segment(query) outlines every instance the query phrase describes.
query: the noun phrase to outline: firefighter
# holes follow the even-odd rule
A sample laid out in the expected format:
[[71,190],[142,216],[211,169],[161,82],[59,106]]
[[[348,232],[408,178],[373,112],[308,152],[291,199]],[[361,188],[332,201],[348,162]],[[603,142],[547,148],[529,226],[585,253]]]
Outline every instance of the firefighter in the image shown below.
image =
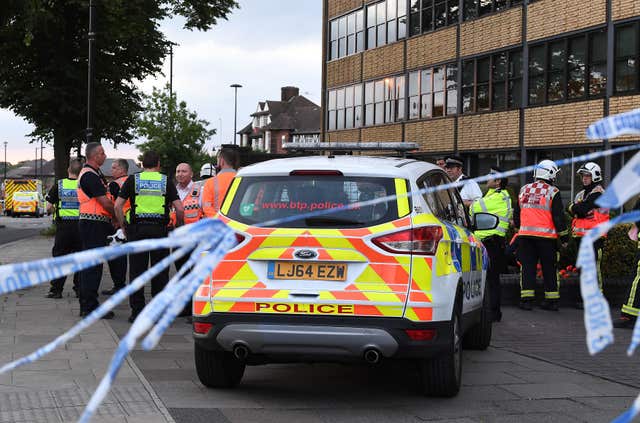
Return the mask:
[[[572,235],[577,241],[578,251],[583,236],[591,229],[600,224],[609,220],[609,211],[598,207],[595,203],[604,191],[602,184],[602,174],[600,166],[592,162],[588,162],[581,167],[577,172],[582,178],[583,190],[577,193],[574,202],[568,206],[568,212],[573,217],[571,225]],[[605,238],[601,237],[594,244],[594,251],[597,263],[598,282],[602,291],[601,263]],[[577,308],[582,309],[582,302],[580,298],[576,304]]]
[[[127,160],[123,159],[117,159],[112,162],[111,169],[111,174],[113,179],[108,186],[108,196],[115,202],[122,186],[127,179],[129,167]],[[124,287],[126,283],[127,263],[127,256],[122,256],[108,262],[110,272],[114,285],[112,289],[102,291],[102,295],[112,295],[120,289]],[[124,208],[124,213],[128,212],[128,204],[126,204]],[[114,219],[114,221],[117,227],[117,220]]]
[[567,248],[568,232],[564,216],[564,209],[558,188],[552,186],[559,171],[555,162],[548,160],[542,160],[533,172],[535,181],[522,187],[519,194],[519,205],[520,211],[515,217],[515,225],[519,226],[518,241],[518,258],[522,266],[521,277],[521,295],[520,308],[531,311],[535,292],[536,271],[537,263],[541,264],[544,281],[545,299],[541,305],[542,309],[557,311],[560,296],[556,270],[557,254],[557,241],[559,237],[563,248]]
[[[115,206],[115,212],[118,223],[125,233],[129,241],[160,238],[166,237],[168,232],[169,209],[172,205],[176,212],[176,226],[181,226],[183,222],[183,208],[178,196],[175,185],[159,172],[160,168],[159,155],[153,151],[148,151],[143,154],[142,164],[144,168],[142,172],[129,176],[124,183],[118,195]],[[129,266],[129,278],[131,282],[148,269],[151,260],[151,267],[169,255],[168,249],[159,249],[131,255]],[[144,288],[142,288],[130,296],[131,314],[128,321],[133,322],[145,306]],[[167,268],[151,280],[151,293],[154,297],[165,287],[168,282],[169,269]],[[131,203],[128,221],[125,221],[124,207],[127,200]]]
[[222,202],[239,166],[239,160],[237,148],[233,146],[223,146],[217,157],[218,170],[216,175],[206,180],[205,184],[202,191],[202,204],[203,212],[206,217],[214,217],[221,208]]
[[[630,291],[628,295],[628,299],[626,303],[622,305],[621,316],[617,319],[613,321],[613,326],[617,328],[624,328],[631,329],[633,328],[640,313],[640,291],[637,286],[640,282],[640,241],[638,238],[638,234],[640,227],[640,221],[636,221],[629,234],[630,238],[635,241],[637,249],[636,250],[636,275],[630,287]],[[638,199],[634,207],[634,210],[640,210],[640,199]]]
[[[100,143],[93,142],[87,144],[85,150],[86,162],[79,175],[77,192],[79,203],[79,231],[82,243],[82,249],[86,250],[106,246],[108,236],[113,232],[112,219],[114,210],[112,201],[107,197],[107,184],[103,174],[100,169],[106,159],[106,155]],[[104,266],[100,264],[84,270],[81,274],[79,295],[80,303],[80,316],[84,317],[98,307],[98,292]],[[114,313],[110,311],[101,318],[110,319],[114,318]]]
[[[477,200],[472,204],[471,211],[472,215],[481,212],[494,214],[500,219],[497,227],[491,230],[483,230],[475,231],[475,235],[481,239],[488,252],[490,260],[486,278],[489,285],[493,321],[501,321],[501,298],[500,275],[506,267],[505,246],[505,239],[513,214],[511,198],[507,190],[508,178],[494,178],[487,181],[488,190],[482,199]],[[491,167],[490,175],[503,172],[498,167]]]
[[[54,244],[51,256],[56,257],[72,253],[79,251],[81,243],[78,231],[79,209],[79,205],[77,191],[78,182],[77,178],[82,168],[82,161],[79,159],[72,159],[69,164],[68,171],[68,177],[60,180],[52,186],[46,198],[47,202],[47,211],[49,214],[54,210],[56,231]],[[51,281],[50,291],[45,297],[57,299],[61,299],[66,276],[62,277]],[[79,272],[74,274],[73,281],[73,289],[78,297],[80,274]]]
[[[184,212],[184,224],[190,224],[199,221],[203,216],[201,201],[201,194],[203,183],[202,181],[198,182],[193,182],[193,172],[191,166],[186,163],[180,163],[176,168],[175,176],[177,184],[176,186],[179,198],[183,206]],[[192,306],[190,301],[179,315],[181,317],[187,317],[187,322],[190,323],[191,312]],[[186,255],[175,261],[176,270],[180,270],[191,256],[188,252]],[[170,227],[175,225],[176,215],[173,209],[170,215]]]

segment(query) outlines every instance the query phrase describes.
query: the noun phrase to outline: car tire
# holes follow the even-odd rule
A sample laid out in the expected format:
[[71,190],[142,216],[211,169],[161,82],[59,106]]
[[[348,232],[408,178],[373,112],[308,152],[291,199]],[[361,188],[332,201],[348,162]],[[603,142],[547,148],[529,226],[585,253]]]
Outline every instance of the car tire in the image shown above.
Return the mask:
[[459,295],[452,316],[452,332],[450,350],[444,354],[429,360],[420,360],[418,364],[422,382],[423,393],[428,396],[443,397],[452,397],[458,394],[461,385],[462,353],[461,301]]
[[245,364],[234,357],[231,353],[223,351],[210,351],[204,349],[195,344],[195,361],[196,371],[200,381],[205,386],[209,388],[233,388],[239,384],[244,373],[245,368]]
[[464,348],[475,350],[486,350],[490,344],[492,333],[492,326],[493,318],[490,305],[489,283],[485,282],[485,288],[481,312],[480,321],[473,326],[464,334],[463,343]]

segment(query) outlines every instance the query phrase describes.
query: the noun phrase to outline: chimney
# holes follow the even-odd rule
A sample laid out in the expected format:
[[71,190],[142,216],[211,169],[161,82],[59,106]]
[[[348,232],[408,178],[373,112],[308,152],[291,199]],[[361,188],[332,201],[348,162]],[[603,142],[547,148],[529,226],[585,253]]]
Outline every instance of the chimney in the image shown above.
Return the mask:
[[288,87],[282,87],[281,90],[281,101],[286,102],[299,95],[299,88],[290,86],[286,86]]

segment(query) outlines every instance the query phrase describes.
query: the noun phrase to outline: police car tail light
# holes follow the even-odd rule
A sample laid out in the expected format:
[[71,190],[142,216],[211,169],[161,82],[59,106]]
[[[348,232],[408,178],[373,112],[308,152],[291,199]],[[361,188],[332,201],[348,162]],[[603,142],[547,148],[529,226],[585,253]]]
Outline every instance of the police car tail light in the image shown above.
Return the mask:
[[211,323],[197,322],[193,322],[193,329],[195,333],[206,335],[213,326],[213,324]]
[[433,340],[436,336],[437,331],[433,329],[423,330],[411,330],[407,329],[409,330],[405,330],[406,334],[408,335],[411,340],[418,341],[426,341]]
[[405,254],[432,255],[436,252],[439,241],[443,238],[443,232],[441,226],[425,226],[397,232],[372,239],[373,243],[384,250],[392,253]]

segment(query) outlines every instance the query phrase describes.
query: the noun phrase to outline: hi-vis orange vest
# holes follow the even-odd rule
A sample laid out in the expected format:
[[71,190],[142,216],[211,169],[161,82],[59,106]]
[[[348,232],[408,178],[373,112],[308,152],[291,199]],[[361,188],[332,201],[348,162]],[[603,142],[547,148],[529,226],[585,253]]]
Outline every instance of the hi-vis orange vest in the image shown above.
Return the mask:
[[[78,186],[77,190],[78,200],[80,204],[79,207],[79,218],[82,220],[90,220],[106,222],[111,222],[112,215],[97,201],[97,198],[89,198],[83,191],[80,183],[83,175],[87,173],[93,173],[100,176],[93,168],[85,165],[82,169],[78,177]],[[104,180],[101,178],[100,179],[104,185]]]
[[520,216],[520,229],[517,236],[530,236],[557,239],[558,235],[553,221],[552,212],[552,199],[559,191],[557,188],[542,181],[537,181],[522,187],[519,194]]
[[[200,205],[200,197],[202,189],[202,182],[195,182],[192,188],[182,201],[184,212],[184,224],[190,224],[199,221],[203,216],[203,211]],[[172,209],[170,213],[170,226],[176,226],[176,215],[175,210]]]
[[[113,182],[117,183],[121,190],[124,183],[128,178],[128,176],[126,175],[121,177],[114,180]],[[123,214],[124,214],[126,218],[131,207],[129,198],[128,198],[123,206]],[[111,199],[115,203],[116,199],[112,196],[110,192],[107,192],[107,197]]]
[[202,193],[202,204],[203,212],[206,217],[213,217],[218,213],[228,189],[236,174],[235,169],[222,169],[216,176],[206,180]]
[[[602,223],[609,221],[609,210],[602,208],[595,208],[590,211],[588,215],[584,218],[574,217],[572,221],[572,228],[573,236],[578,237],[582,237],[591,229]],[[586,190],[582,190],[576,195],[574,203],[578,203],[587,199],[583,197]],[[603,193],[605,189],[600,185],[596,185],[590,193]]]

